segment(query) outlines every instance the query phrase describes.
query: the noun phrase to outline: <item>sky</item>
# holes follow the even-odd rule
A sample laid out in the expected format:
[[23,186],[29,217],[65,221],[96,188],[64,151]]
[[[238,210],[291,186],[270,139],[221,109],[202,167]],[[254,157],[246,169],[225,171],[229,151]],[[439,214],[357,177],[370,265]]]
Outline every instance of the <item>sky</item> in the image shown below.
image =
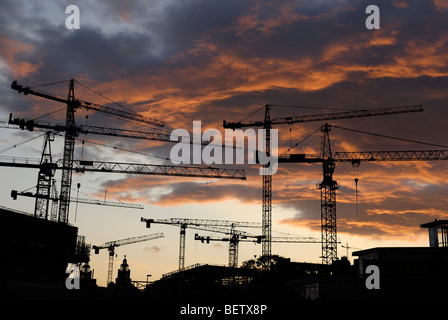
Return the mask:
[[[331,151],[388,151],[446,149],[448,62],[448,3],[442,0],[324,1],[173,0],[163,1],[0,1],[0,121],[8,121],[9,114],[56,123],[65,123],[64,105],[37,97],[20,95],[9,87],[12,81],[39,88],[62,96],[68,95],[68,79],[76,79],[75,96],[83,100],[126,110],[164,121],[165,128],[143,127],[83,110],[76,111],[76,123],[168,133],[180,128],[192,132],[193,121],[201,121],[202,129],[213,128],[224,132],[222,120],[251,122],[264,120],[264,106],[272,103],[271,118],[421,104],[424,112],[332,121],[331,125],[390,137],[364,134],[333,127],[331,133]],[[133,280],[157,279],[178,267],[179,227],[159,225],[147,230],[139,218],[193,218],[261,222],[262,180],[257,166],[245,163],[227,167],[246,170],[247,180],[239,180],[88,173],[73,175],[73,183],[80,183],[82,195],[144,204],[144,210],[71,204],[69,221],[92,245],[162,231],[164,238],[117,248],[115,271],[126,254]],[[337,163],[334,178],[341,185],[337,192],[338,238],[350,251],[382,246],[429,246],[427,231],[420,228],[420,224],[447,217],[448,165],[443,161],[361,163],[357,169],[348,163]],[[281,164],[273,178],[273,236],[290,235],[320,237],[320,192],[316,187],[322,180],[322,164]],[[85,135],[76,140],[75,158],[104,161],[167,164],[173,143],[112,137]],[[278,126],[280,153],[321,154],[320,121]],[[35,170],[2,167],[2,183],[0,187],[0,205],[33,213],[34,200],[25,198],[15,201],[10,198],[10,191],[32,189],[37,179]],[[0,156],[39,158],[42,148],[42,133],[0,128]],[[206,245],[194,240],[194,233],[210,236],[210,232],[187,230],[186,266],[198,263],[227,264],[228,244],[217,242]],[[320,263],[321,244],[272,244],[272,252],[296,261]],[[91,257],[91,266],[100,285],[104,285],[107,275],[107,251]],[[366,29],[366,7],[374,3],[380,9],[380,29]],[[66,29],[67,6],[75,4],[80,9],[80,29]],[[251,243],[240,243],[239,263],[261,254],[261,246]],[[63,138],[57,135],[52,148],[54,159],[62,158]],[[345,255],[348,249],[338,246],[338,256]],[[358,181],[358,204],[356,200],[355,177]]]

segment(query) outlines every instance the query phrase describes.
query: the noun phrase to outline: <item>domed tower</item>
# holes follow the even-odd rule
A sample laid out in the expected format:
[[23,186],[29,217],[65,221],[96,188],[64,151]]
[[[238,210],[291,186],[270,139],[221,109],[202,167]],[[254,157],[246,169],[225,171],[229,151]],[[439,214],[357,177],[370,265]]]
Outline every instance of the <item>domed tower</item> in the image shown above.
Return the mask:
[[129,266],[127,262],[126,256],[125,255],[122,263],[118,271],[118,274],[116,280],[116,284],[122,287],[128,286],[131,284],[130,271]]

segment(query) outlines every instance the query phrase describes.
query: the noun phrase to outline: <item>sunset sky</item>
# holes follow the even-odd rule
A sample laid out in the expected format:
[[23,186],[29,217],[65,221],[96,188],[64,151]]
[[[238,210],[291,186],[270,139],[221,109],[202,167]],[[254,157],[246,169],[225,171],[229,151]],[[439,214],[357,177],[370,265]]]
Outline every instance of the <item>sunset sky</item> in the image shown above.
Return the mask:
[[[422,104],[425,112],[334,121],[331,125],[420,142],[413,143],[334,128],[331,132],[332,151],[374,151],[447,149],[448,86],[448,2],[443,0],[385,0],[381,1],[343,0],[252,1],[240,0],[212,1],[208,0],[44,1],[18,1],[0,0],[0,121],[7,121],[10,114],[62,124],[65,118],[64,105],[37,97],[20,95],[9,87],[14,80],[31,87],[72,79],[84,85],[75,84],[75,96],[80,99],[117,108],[113,101],[143,115],[164,121],[166,126],[158,131],[79,109],[76,114],[78,123],[168,133],[180,127],[192,132],[193,121],[201,121],[203,130],[214,127],[224,133],[222,121],[261,121],[264,117],[264,105],[272,103],[271,118],[384,107]],[[70,223],[78,227],[88,243],[94,244],[163,231],[165,238],[118,248],[116,262],[127,256],[133,280],[145,280],[148,273],[155,281],[164,273],[176,270],[178,263],[179,228],[155,224],[149,231],[139,218],[196,218],[261,222],[261,177],[256,164],[228,166],[246,170],[247,181],[90,173],[73,175],[74,185],[79,182],[83,193],[101,198],[107,189],[108,200],[119,200],[144,204],[144,210],[123,209],[71,204]],[[447,219],[448,165],[445,161],[425,162],[402,162],[362,163],[358,169],[347,163],[337,163],[334,178],[340,185],[337,195],[338,238],[354,250],[382,246],[428,246],[428,236],[420,225],[435,219]],[[294,235],[320,237],[320,193],[316,186],[322,179],[322,164],[282,164],[273,178],[273,236]],[[75,159],[167,164],[172,143],[90,135],[77,140]],[[278,126],[280,153],[320,154],[321,121]],[[11,189],[22,191],[36,186],[36,170],[1,167],[0,205],[33,213],[34,200],[25,198],[15,201],[10,198]],[[227,264],[227,243],[203,244],[194,240],[194,232],[209,236],[209,232],[187,230],[186,266],[196,263]],[[0,128],[0,156],[41,157],[42,137],[6,151],[9,147],[43,134]],[[320,244],[272,244],[272,252],[297,261],[320,262]],[[104,285],[107,275],[107,254],[92,255],[91,265],[100,285]],[[80,8],[80,30],[70,30],[65,27],[66,7],[74,3]],[[380,29],[368,30],[365,25],[367,5],[376,4],[380,10]],[[239,263],[261,254],[261,245],[241,242]],[[68,92],[68,82],[39,88],[65,97]],[[62,159],[63,138],[58,136],[53,146],[53,158]],[[356,211],[354,178],[358,178],[359,211]],[[346,255],[346,249],[338,246],[338,256]]]

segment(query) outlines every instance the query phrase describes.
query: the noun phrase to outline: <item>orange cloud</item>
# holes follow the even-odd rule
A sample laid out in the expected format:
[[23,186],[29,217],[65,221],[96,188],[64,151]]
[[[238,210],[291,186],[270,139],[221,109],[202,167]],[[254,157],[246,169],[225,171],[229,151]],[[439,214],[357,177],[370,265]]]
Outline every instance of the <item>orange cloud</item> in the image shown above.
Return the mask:
[[[252,9],[250,13],[241,16],[236,19],[235,24],[228,30],[235,31],[237,36],[239,36],[250,39],[251,31],[258,31],[265,37],[270,37],[279,29],[300,20],[307,20],[310,18],[303,14],[297,13],[295,9],[296,2],[292,1],[279,6],[275,6],[269,3],[257,3]],[[269,17],[264,17],[263,12],[270,12]]]

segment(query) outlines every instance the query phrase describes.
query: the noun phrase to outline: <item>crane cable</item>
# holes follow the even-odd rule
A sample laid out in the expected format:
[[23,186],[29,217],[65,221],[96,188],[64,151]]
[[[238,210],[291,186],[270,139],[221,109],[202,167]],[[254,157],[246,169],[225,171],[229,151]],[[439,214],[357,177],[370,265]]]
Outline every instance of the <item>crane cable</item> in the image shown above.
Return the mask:
[[291,105],[280,105],[272,104],[269,106],[276,107],[297,108],[298,109],[305,109],[324,110],[343,111],[351,111],[358,110],[360,109],[348,108],[338,108],[320,107],[301,106]]
[[[290,138],[290,144],[288,149],[286,150],[289,151],[305,141],[316,133],[321,130],[321,127],[320,127],[302,139],[298,142],[293,145],[291,145],[292,141],[291,140],[291,135]],[[282,147],[286,146],[286,144],[285,143]]]
[[42,137],[48,133],[44,133],[44,134],[34,137],[27,139],[21,142],[17,143],[5,148],[0,150],[0,154],[6,152],[24,144],[34,140]]

